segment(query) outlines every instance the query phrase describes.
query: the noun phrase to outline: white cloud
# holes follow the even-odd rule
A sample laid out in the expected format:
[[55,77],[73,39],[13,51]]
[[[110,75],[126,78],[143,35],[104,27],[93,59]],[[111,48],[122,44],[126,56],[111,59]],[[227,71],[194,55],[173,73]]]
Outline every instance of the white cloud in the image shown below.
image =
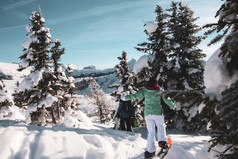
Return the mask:
[[0,33],[3,32],[9,31],[15,29],[23,28],[27,25],[17,25],[19,26],[14,26],[8,27],[0,28]]
[[1,11],[4,11],[12,9],[26,5],[35,1],[37,0],[22,0],[17,2],[16,2],[8,5],[4,7],[3,8]]
[[[211,0],[183,0],[183,5],[187,5],[190,9],[194,11],[194,13],[193,17],[200,17],[195,23],[201,27],[207,24],[212,23],[216,23],[218,20],[215,16],[216,13],[220,7],[224,2],[223,1]],[[209,46],[206,45],[216,36],[215,35],[210,35],[206,40],[202,41],[202,43],[198,46],[204,51],[202,52],[206,53],[206,57],[205,60],[209,59],[218,48],[220,48],[221,44],[224,41],[221,41],[213,45]],[[182,0],[177,0],[175,1],[179,2]]]
[[93,53],[117,53],[122,51],[120,50],[110,50],[112,49],[104,50],[98,50],[94,49],[96,50],[88,49],[90,50],[78,50],[76,51],[80,52],[84,53],[82,52]]
[[145,1],[141,0],[143,1],[131,2],[123,2],[109,5],[99,6],[85,10],[82,10],[75,13],[74,11],[74,13],[61,18],[56,19],[52,19],[47,22],[50,24],[54,24],[66,21],[78,19],[93,16],[97,16],[106,14],[109,15],[112,13],[117,13],[115,12],[123,11],[123,10],[127,12],[129,10],[134,9],[140,7],[147,6],[155,3],[153,1],[147,2],[149,1]]
[[201,26],[202,26],[209,23],[217,22],[217,18],[216,20],[215,15],[217,11],[220,7],[223,2],[221,1],[213,0],[209,0],[209,2],[205,0],[200,1],[194,0],[184,0],[183,2],[188,5],[188,7],[194,11],[194,17],[201,17],[197,20],[197,24]]

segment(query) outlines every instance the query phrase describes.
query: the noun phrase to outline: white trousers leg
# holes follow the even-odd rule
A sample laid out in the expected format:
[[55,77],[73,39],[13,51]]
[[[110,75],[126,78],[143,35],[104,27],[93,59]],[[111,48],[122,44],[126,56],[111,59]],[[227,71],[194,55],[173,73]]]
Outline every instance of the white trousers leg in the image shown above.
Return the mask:
[[158,133],[158,141],[167,141],[166,132],[164,121],[164,116],[154,115],[149,115],[145,117],[147,129],[148,130],[147,143],[147,147],[146,145],[147,151],[151,153],[155,151],[155,134],[156,134],[155,130],[155,126],[157,127]]

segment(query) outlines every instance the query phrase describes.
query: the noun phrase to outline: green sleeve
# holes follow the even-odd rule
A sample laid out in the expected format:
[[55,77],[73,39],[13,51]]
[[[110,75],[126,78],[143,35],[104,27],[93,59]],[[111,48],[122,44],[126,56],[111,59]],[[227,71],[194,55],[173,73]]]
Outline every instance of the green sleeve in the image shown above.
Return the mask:
[[170,97],[166,98],[162,97],[163,101],[171,108],[174,108],[174,104],[171,99]]
[[143,97],[144,97],[144,88],[141,89],[141,90],[134,94],[127,95],[125,98],[126,98],[126,101],[131,100],[137,99]]

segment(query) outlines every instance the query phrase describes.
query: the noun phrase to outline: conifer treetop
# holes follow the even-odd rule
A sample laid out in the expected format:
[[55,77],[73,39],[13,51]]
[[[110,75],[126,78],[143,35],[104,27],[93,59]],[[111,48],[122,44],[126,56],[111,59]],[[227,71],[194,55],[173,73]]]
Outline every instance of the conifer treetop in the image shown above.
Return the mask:
[[53,43],[51,38],[50,29],[44,27],[45,19],[42,17],[40,8],[39,7],[37,12],[32,12],[32,14],[29,19],[31,22],[31,24],[27,25],[26,29],[28,33],[27,36],[27,40],[22,44],[24,49],[23,50],[23,54],[19,57],[22,61],[21,60],[20,66],[18,70],[20,71],[28,67],[33,66],[33,71],[39,71],[43,68],[45,67],[45,68],[49,67],[50,59],[48,53],[49,55],[50,49],[50,45]]

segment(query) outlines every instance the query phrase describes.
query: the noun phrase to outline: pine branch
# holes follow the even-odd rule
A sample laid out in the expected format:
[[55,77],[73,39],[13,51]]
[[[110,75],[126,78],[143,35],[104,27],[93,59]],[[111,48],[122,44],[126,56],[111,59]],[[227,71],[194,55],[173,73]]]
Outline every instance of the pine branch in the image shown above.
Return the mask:
[[165,95],[165,96],[169,96],[171,94],[189,94],[187,93],[197,94],[203,96],[204,96],[204,95],[203,91],[193,90],[165,90],[160,92],[156,95],[160,96]]

